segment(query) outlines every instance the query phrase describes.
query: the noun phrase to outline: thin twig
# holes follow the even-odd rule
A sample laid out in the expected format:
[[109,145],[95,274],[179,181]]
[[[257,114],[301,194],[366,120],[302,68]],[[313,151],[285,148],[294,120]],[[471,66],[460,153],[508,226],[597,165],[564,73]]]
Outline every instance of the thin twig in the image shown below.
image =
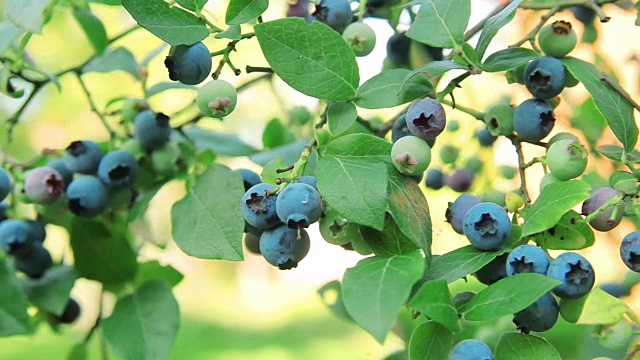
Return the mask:
[[508,136],[514,146],[516,150],[519,165],[518,168],[520,180],[520,192],[523,196],[525,203],[527,206],[531,204],[531,200],[528,193],[526,181],[525,170],[525,164],[524,157],[520,140],[514,136]]
[[98,109],[92,97],[90,92],[82,79],[82,76],[80,72],[76,72],[77,78],[86,97],[91,109],[99,118],[101,122],[109,134],[110,138],[114,139],[116,135],[114,130],[109,124],[105,117]]
[[562,8],[559,6],[554,6],[547,11],[541,18],[539,22],[534,29],[533,29],[523,38],[509,47],[518,47],[525,43],[525,42],[529,41],[534,49],[534,50],[539,51],[539,50],[534,40],[536,35],[549,19],[558,12]]

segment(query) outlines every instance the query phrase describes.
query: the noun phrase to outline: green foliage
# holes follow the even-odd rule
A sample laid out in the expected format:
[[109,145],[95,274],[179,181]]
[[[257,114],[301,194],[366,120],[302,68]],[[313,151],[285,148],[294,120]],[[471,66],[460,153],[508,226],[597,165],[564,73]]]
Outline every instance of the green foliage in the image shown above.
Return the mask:
[[436,47],[449,48],[453,48],[462,44],[464,33],[467,27],[471,11],[471,0],[427,0],[422,3],[416,18],[407,32],[407,36],[420,42]]
[[14,271],[5,257],[0,256],[0,284],[2,284],[2,290],[0,294],[0,336],[8,336],[20,334],[27,334],[31,328],[30,318],[27,312],[27,300]]
[[543,338],[535,335],[528,335],[516,333],[505,333],[500,338],[496,346],[495,355],[497,359],[514,360],[522,359],[525,353],[526,359],[537,360],[558,360],[562,359],[557,350]]
[[443,359],[447,357],[450,350],[453,345],[455,338],[454,333],[445,327],[434,321],[429,321],[418,325],[412,334],[409,344],[409,359]]
[[230,0],[225,17],[225,22],[229,25],[241,25],[254,19],[261,15],[267,8],[269,4],[269,0]]
[[429,81],[420,77],[412,77],[410,80],[404,81],[410,71],[405,69],[390,69],[382,72],[363,83],[358,89],[358,94],[354,104],[360,107],[370,109],[384,108],[401,105],[427,95],[433,91],[433,88]]

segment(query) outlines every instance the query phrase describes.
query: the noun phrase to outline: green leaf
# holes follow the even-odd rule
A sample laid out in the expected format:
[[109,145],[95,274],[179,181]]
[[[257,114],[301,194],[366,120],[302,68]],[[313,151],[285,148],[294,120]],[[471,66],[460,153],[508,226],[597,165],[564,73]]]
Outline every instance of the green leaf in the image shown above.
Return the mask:
[[[338,32],[317,20],[308,25],[304,19],[291,17],[262,23],[255,26],[255,32],[267,62],[278,76],[293,88],[307,95],[325,100],[349,100],[355,96],[359,81],[359,72],[354,53]],[[309,46],[309,39],[313,39],[313,46]]]
[[386,256],[398,255],[413,252],[419,248],[408,238],[404,235],[398,225],[396,224],[391,216],[387,213],[383,230],[379,231],[374,229],[362,226],[360,228],[362,235],[362,237],[375,255]]
[[61,315],[64,311],[69,299],[70,292],[78,276],[75,270],[72,266],[56,266],[46,271],[42,277],[37,279],[22,278],[22,287],[30,303],[41,309],[56,315]]
[[425,279],[427,280],[434,279],[444,279],[449,283],[473,273],[489,263],[498,256],[506,252],[506,250],[500,250],[491,252],[479,250],[470,245],[457,249],[434,258]]
[[88,347],[86,343],[78,343],[72,347],[67,356],[66,360],[87,360],[88,358]]
[[5,20],[0,22],[0,53],[1,55],[13,42],[17,38],[20,33],[20,29],[17,26],[10,22]]
[[197,126],[193,126],[184,130],[186,134],[195,144],[197,149],[210,148],[217,154],[231,156],[248,156],[258,152],[259,150],[244,142],[235,135],[220,132],[202,128]]
[[524,0],[514,0],[507,6],[498,13],[488,19],[483,26],[476,48],[477,59],[481,61],[491,41],[500,29],[510,22],[515,16],[517,8]]
[[27,334],[30,330],[30,319],[27,310],[28,305],[26,297],[16,276],[15,270],[7,263],[7,258],[0,254],[0,337],[4,337],[21,334]]
[[205,22],[194,15],[180,8],[173,6],[162,0],[122,0],[124,8],[128,11],[138,24],[162,40],[173,46],[184,44],[191,45],[207,38],[210,34]]
[[[409,80],[413,78],[418,74],[424,74],[428,78],[438,77],[451,70],[467,70],[467,66],[461,64],[457,62],[449,60],[444,60],[440,61],[432,61],[422,65],[415,69],[411,71],[410,70],[401,83],[400,89],[403,90],[405,85]],[[434,91],[432,86],[429,82],[429,86],[431,86],[431,91]]]
[[557,250],[577,250],[586,248],[592,246],[595,240],[594,233],[592,229],[577,212],[571,210],[564,214],[555,226],[541,233],[535,235],[535,242],[542,247],[546,249]]
[[[475,296],[462,308],[463,316],[466,320],[477,321],[488,320],[515,313],[525,308],[533,303],[543,295],[561,283],[560,281],[537,273],[520,273],[500,280],[481,291]],[[527,283],[527,287],[522,285]]]
[[22,30],[38,34],[41,34],[43,25],[47,22],[50,15],[45,13],[51,10],[48,9],[52,2],[52,0],[31,0],[27,1],[23,0],[6,0],[4,3],[4,16],[9,20],[22,29]]
[[134,280],[134,284],[139,287],[148,281],[157,280],[163,281],[173,287],[180,283],[185,276],[170,265],[162,265],[158,260],[150,260],[139,264],[139,268],[136,276]]
[[634,119],[633,110],[633,106],[619,94],[601,80],[601,73],[591,64],[582,60],[570,57],[566,57],[562,59],[569,72],[584,85],[591,95],[598,109],[604,116],[614,134],[628,152],[634,149],[638,136],[638,127]]
[[393,325],[401,307],[407,301],[414,283],[420,279],[424,270],[424,261],[419,250],[409,254],[386,257],[373,257],[364,259],[358,262],[355,267],[346,270],[342,284],[344,303],[349,314],[363,329],[371,334],[379,343],[383,343],[389,330]]
[[495,52],[488,57],[483,64],[483,70],[490,72],[496,72],[509,70],[529,61],[541,56],[536,51],[529,49],[518,47],[514,48],[509,48]]
[[220,39],[240,40],[242,37],[241,26],[239,25],[230,25],[227,29],[221,32],[214,35],[215,38]]
[[172,206],[172,236],[178,246],[187,254],[199,258],[210,259],[243,260],[242,236],[245,222],[240,209],[240,200],[245,191],[239,174],[222,165],[214,164],[205,171],[198,179],[194,187],[190,189],[185,197]]
[[273,185],[277,185],[276,182],[276,178],[285,176],[286,177],[289,173],[283,173],[281,174],[276,171],[277,169],[286,168],[290,164],[285,163],[280,156],[276,156],[270,161],[264,165],[262,172],[260,175],[262,181]]
[[132,222],[141,217],[145,214],[152,199],[157,193],[164,185],[164,183],[161,183],[150,188],[138,195],[132,208],[128,211],[127,221]]
[[257,164],[264,166],[277,156],[281,157],[284,162],[288,164],[294,164],[299,158],[301,153],[306,145],[310,142],[304,138],[297,141],[253,154],[249,156],[249,159]]
[[576,205],[589,198],[589,193],[590,187],[585,181],[575,179],[550,184],[544,187],[541,193],[524,217],[525,220],[522,231],[522,237],[544,231],[556,225],[563,215]]
[[338,136],[340,135],[350,128],[357,118],[357,111],[355,106],[350,102],[337,102],[332,104],[328,107],[327,114],[327,118],[329,130],[333,136]]
[[370,109],[375,109],[391,107],[401,105],[425,96],[433,92],[433,87],[429,81],[423,77],[414,77],[405,81],[411,71],[407,69],[389,69],[381,72],[368,80],[358,88],[358,95],[355,100],[355,104],[360,107]]
[[104,338],[117,355],[125,359],[168,359],[175,336],[178,330],[180,319],[179,306],[172,293],[169,285],[161,281],[152,281],[144,284],[136,292],[121,298],[117,302],[110,317],[103,320],[102,326]]
[[108,45],[109,41],[105,28],[101,20],[93,14],[91,10],[87,8],[75,8],[73,12],[75,18],[85,33],[96,53],[97,54],[102,54]]
[[[622,162],[622,156],[624,151],[621,147],[613,145],[602,145],[596,149],[599,153],[610,159],[615,161]],[[628,159],[636,163],[640,162],[640,151],[634,150],[631,152],[626,154]]]
[[408,303],[409,307],[420,312],[429,318],[439,323],[454,332],[461,330],[457,309],[454,305],[452,297],[447,284],[447,280],[442,279],[427,281],[422,285]]
[[136,255],[129,243],[125,229],[119,229],[114,226],[107,226],[104,222],[97,220],[80,218],[76,217],[72,220],[69,234],[74,256],[75,268],[79,276],[98,281],[107,286],[119,285],[131,279],[135,276],[137,269]]
[[176,0],[176,4],[177,3],[184,8],[192,11],[196,13],[200,13],[203,8],[208,1],[209,0]]
[[363,134],[352,134],[337,138],[328,145],[325,151],[325,156],[319,159],[316,168],[316,174],[318,181],[318,189],[329,205],[351,221],[363,225],[382,230],[385,219],[385,213],[387,202],[387,185],[388,179],[386,162],[390,161],[391,144],[386,141],[375,136]]
[[107,50],[101,56],[93,58],[89,63],[82,68],[83,73],[93,72],[106,73],[119,70],[124,71],[130,74],[136,79],[140,79],[139,67],[132,53],[127,49],[119,46],[118,48]]
[[562,360],[560,354],[547,340],[542,337],[517,333],[504,333],[499,339],[495,349],[495,359],[500,360]]
[[293,133],[279,120],[279,119],[275,118],[268,122],[264,130],[262,137],[263,144],[265,148],[272,148],[287,144],[295,140]]
[[471,4],[470,0],[426,0],[421,2],[420,8],[416,18],[405,35],[415,40],[435,47],[448,48],[452,48],[463,43],[464,34],[466,30],[471,12]]
[[455,338],[455,334],[445,327],[434,321],[428,321],[417,326],[411,336],[408,347],[409,349],[409,359],[414,360],[446,359],[453,345]]
[[588,143],[591,147],[595,147],[602,137],[602,135],[607,125],[607,121],[603,114],[598,110],[592,97],[587,97],[583,102],[573,107],[573,115],[569,118],[571,126],[581,131],[584,135]]
[[177,89],[185,89],[197,91],[198,89],[197,87],[190,85],[186,85],[179,82],[161,82],[155,84],[147,89],[147,98],[154,96],[168,90]]
[[388,189],[387,204],[391,215],[403,233],[424,251],[429,262],[431,257],[432,227],[430,213],[426,198],[415,180],[410,177],[399,174],[393,166],[388,166]]
[[579,324],[587,324],[591,325],[604,324],[614,324],[622,320],[625,314],[635,322],[639,321],[638,317],[628,305],[623,301],[607,293],[599,288],[595,288],[586,295],[577,299],[561,299],[559,304],[562,317],[569,322]]
[[269,4],[269,0],[230,0],[227,9],[225,17],[226,24],[231,25],[240,25],[248,22],[256,18],[266,11]]
[[342,285],[337,279],[328,283],[323,286],[317,291],[322,301],[331,311],[335,315],[345,320],[353,321],[346,309],[343,301],[342,290]]

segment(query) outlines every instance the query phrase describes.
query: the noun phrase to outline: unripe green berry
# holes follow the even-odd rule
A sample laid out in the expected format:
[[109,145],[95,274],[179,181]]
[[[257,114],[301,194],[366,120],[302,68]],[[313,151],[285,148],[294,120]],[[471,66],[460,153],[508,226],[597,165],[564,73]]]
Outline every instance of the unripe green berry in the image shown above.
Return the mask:
[[506,179],[513,179],[516,175],[518,173],[518,169],[512,166],[511,166],[504,165],[499,167],[499,171],[502,177]]
[[160,148],[152,152],[151,157],[152,166],[155,172],[160,175],[170,177],[178,173],[183,166],[184,159],[183,156],[182,151],[176,142],[170,141]]
[[495,136],[513,134],[513,123],[514,109],[509,104],[503,103],[496,103],[489,107],[485,113],[484,121],[491,134]]
[[469,170],[475,174],[478,174],[482,169],[484,165],[484,163],[481,158],[477,156],[473,156],[469,158],[468,158],[466,162],[464,167]]
[[518,209],[523,206],[524,202],[524,201],[523,197],[519,194],[514,192],[510,192],[506,194],[505,199],[505,203],[507,210],[511,212],[515,212]]
[[128,152],[133,155],[136,160],[138,161],[143,157],[145,156],[145,151],[140,141],[134,138],[131,138],[127,140],[120,146],[120,150]]
[[127,123],[133,123],[137,115],[141,112],[150,109],[149,105],[145,99],[130,97],[126,97],[128,98],[124,99],[121,111],[123,121]]
[[365,56],[372,52],[375,46],[376,40],[376,35],[372,28],[367,24],[360,22],[356,22],[350,24],[344,31],[342,35],[345,40],[353,50],[356,56]]
[[196,99],[198,107],[204,115],[216,118],[221,118],[230,114],[235,109],[237,102],[237,93],[235,88],[229,83],[223,80],[214,80],[209,82],[199,89]]
[[550,184],[559,182],[562,180],[557,179],[552,173],[548,173],[544,175],[540,181],[539,188],[540,192],[542,192],[544,188],[545,187]]
[[350,222],[342,217],[338,212],[330,208],[320,220],[319,225],[320,232],[322,236],[328,243],[338,245],[344,245],[350,242],[357,237],[363,237],[360,233],[358,225]]
[[549,167],[549,171],[559,180],[567,180],[575,178],[583,173],[587,165],[587,149],[581,144],[574,140],[558,140],[549,146],[546,156],[547,166]]
[[448,131],[455,132],[459,130],[460,126],[459,122],[455,120],[450,120],[447,124],[446,128]]
[[391,153],[392,161],[397,170],[403,174],[411,176],[417,175],[424,172],[430,163],[431,159],[431,150],[428,144],[422,139],[416,136],[409,135],[398,139],[393,145]]
[[441,159],[444,164],[451,164],[455,163],[458,157],[460,149],[454,145],[446,144],[440,148],[439,155]]
[[561,132],[554,135],[554,136],[549,139],[548,144],[550,145],[560,140],[564,140],[571,139],[569,140],[579,141],[578,137],[575,135],[571,133],[567,132]]
[[560,58],[565,56],[574,49],[577,43],[577,36],[570,23],[565,21],[560,20],[543,27],[538,34],[538,43],[543,52],[547,55]]

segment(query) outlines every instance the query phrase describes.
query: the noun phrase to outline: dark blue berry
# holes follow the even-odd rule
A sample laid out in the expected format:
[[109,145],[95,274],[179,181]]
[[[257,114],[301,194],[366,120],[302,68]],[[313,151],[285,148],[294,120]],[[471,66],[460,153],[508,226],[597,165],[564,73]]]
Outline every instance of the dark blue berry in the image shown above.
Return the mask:
[[115,150],[106,154],[99,163],[98,171],[98,175],[101,181],[106,185],[114,188],[123,187],[131,185],[134,181],[138,171],[138,165],[134,156],[128,152],[120,150]]
[[60,323],[66,324],[70,324],[76,321],[80,314],[80,306],[75,300],[70,298],[63,312],[60,316],[54,316],[55,319]]
[[291,228],[303,227],[307,227],[311,224],[319,220],[322,213],[322,201],[320,195],[316,189],[310,185],[303,183],[291,183],[284,188],[278,195],[276,202],[276,211],[280,220]]
[[480,250],[493,250],[499,248],[507,239],[511,231],[511,223],[507,211],[503,208],[493,203],[487,202],[482,202],[469,209],[464,217],[463,222],[464,233],[474,247]]
[[150,110],[145,110],[137,115],[134,121],[134,135],[145,149],[150,150],[154,150],[159,148],[169,141],[171,130],[169,123],[169,117],[162,113],[156,113]]
[[445,213],[446,221],[450,224],[454,231],[459,234],[463,234],[463,221],[464,217],[470,208],[480,203],[481,201],[478,197],[472,194],[467,193],[463,193],[453,202],[449,202],[447,209]]
[[102,150],[98,144],[92,141],[86,140],[82,141],[73,141],[66,149],[64,160],[67,169],[74,173],[89,174],[94,173],[97,169],[99,162],[103,155]]
[[593,287],[595,280],[595,275],[592,267],[588,260],[574,252],[565,252],[552,261],[546,275],[563,282],[551,291],[561,298],[573,299],[581,297],[589,292]]
[[444,183],[448,186],[453,190],[457,192],[464,192],[468,190],[471,186],[475,178],[473,171],[467,168],[460,168],[456,169],[444,179]]
[[478,281],[486,285],[490,285],[508,276],[506,269],[506,261],[509,255],[505,253],[506,254],[499,255],[486,265],[474,273]]
[[20,253],[23,253],[32,246],[35,242],[32,231],[28,223],[25,221],[17,219],[6,219],[0,223],[0,248],[7,254],[12,255],[16,255]]
[[566,77],[566,70],[564,64],[559,60],[550,56],[542,56],[531,61],[525,68],[524,77],[525,75],[525,85],[531,94],[538,99],[548,100],[560,94],[565,87]]
[[305,229],[293,229],[284,224],[282,224],[271,229],[265,230],[260,237],[260,251],[262,255],[271,265],[276,266],[281,270],[288,270],[297,267],[298,263],[308,254],[310,247],[310,238]]
[[[414,134],[409,130],[404,113],[396,118],[393,125],[391,130],[392,138],[392,142],[394,143],[401,138],[407,136]],[[425,140],[432,149],[436,140],[435,136],[425,139]]]
[[66,192],[69,209],[75,214],[79,216],[92,217],[100,214],[107,208],[109,197],[108,189],[96,176],[82,176],[72,181],[67,188]]
[[276,201],[279,195],[268,194],[268,192],[274,190],[276,186],[266,183],[259,183],[246,191],[241,200],[241,209],[244,217],[248,224],[258,229],[267,229],[279,224],[281,222],[276,211]]
[[171,48],[169,54],[165,59],[164,63],[169,73],[169,78],[174,81],[178,81],[187,85],[195,85],[200,83],[208,77],[212,69],[212,59],[208,48],[201,42],[190,45],[178,45]]
[[0,201],[4,200],[8,195],[11,191],[12,186],[11,181],[9,174],[5,169],[1,168],[0,169]]
[[260,183],[261,181],[260,175],[259,175],[253,171],[248,169],[240,168],[242,169],[236,169],[235,171],[242,176],[245,191],[246,191],[253,186],[254,186]]
[[64,183],[65,189],[72,180],[73,178],[73,172],[67,168],[66,162],[65,162],[64,158],[58,158],[50,160],[46,165],[56,170],[62,177]]
[[547,293],[526,308],[516,313],[513,320],[514,323],[520,331],[526,334],[532,331],[539,332],[543,332],[552,328],[557,321],[559,313],[559,307],[557,301],[550,293]]
[[513,249],[509,255],[507,260],[506,267],[507,274],[511,276],[518,273],[526,273],[531,272],[546,275],[550,262],[549,256],[547,254],[542,248],[534,245],[524,244],[526,245],[521,245]]
[[626,235],[623,239],[621,243],[620,250],[620,254],[621,258],[626,266],[630,269],[635,272],[640,272],[640,231],[635,231]]
[[309,22],[316,20],[327,25],[341,34],[352,21],[353,17],[349,0],[321,0],[315,5],[315,10],[308,18]]
[[317,189],[317,179],[315,176],[309,175],[304,175],[299,177],[298,177],[297,181],[300,183],[304,183],[309,185],[316,189]]
[[489,129],[485,127],[477,132],[476,131],[476,136],[481,146],[488,147],[492,145],[497,140],[496,136],[492,135]]
[[425,183],[426,187],[436,190],[441,189],[444,185],[444,180],[445,176],[443,172],[438,169],[433,168],[427,170],[426,175]]
[[430,138],[434,138],[440,134],[446,127],[446,117],[444,109],[439,101],[429,98],[423,98],[412,103],[405,114],[405,120],[408,128],[411,133],[426,140]]
[[526,141],[533,142],[539,141],[548,135],[554,126],[555,122],[555,116],[552,107],[546,101],[537,99],[528,99],[520,104],[515,110],[514,115],[514,129],[520,138]]
[[605,283],[601,285],[600,284],[600,289],[612,296],[619,298],[621,297],[630,295],[630,289],[627,288],[621,284],[615,283]]
[[40,278],[44,273],[48,269],[52,266],[52,258],[48,250],[38,243],[28,247],[24,252],[17,253],[14,264],[17,270],[24,273],[31,278]]

